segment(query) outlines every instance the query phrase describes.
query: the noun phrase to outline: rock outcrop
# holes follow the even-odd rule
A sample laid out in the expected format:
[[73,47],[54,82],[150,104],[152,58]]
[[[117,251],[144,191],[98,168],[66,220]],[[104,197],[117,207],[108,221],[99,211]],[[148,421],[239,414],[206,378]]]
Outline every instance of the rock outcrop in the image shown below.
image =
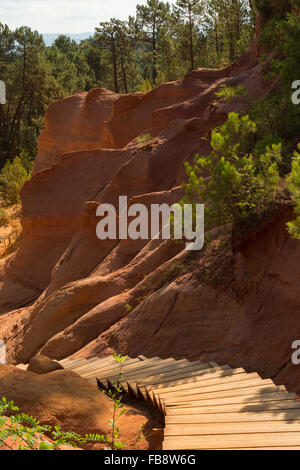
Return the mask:
[[[9,401],[13,400],[15,404],[21,411],[38,419],[43,425],[60,426],[64,432],[75,432],[83,436],[90,433],[99,434],[110,438],[111,434],[110,420],[113,416],[113,401],[104,394],[99,392],[96,387],[73,372],[61,370],[42,375],[20,370],[12,366],[6,366],[0,365],[1,396],[6,397]],[[139,430],[150,420],[148,415],[127,405],[125,412],[118,420],[120,431],[120,439],[126,449],[147,448],[149,444],[145,441],[138,443]],[[95,445],[102,448],[105,444]]]
[[[115,351],[132,355],[137,354],[184,357],[200,357],[257,371],[265,377],[274,377],[294,390],[300,391],[300,375],[296,379],[290,362],[291,344],[300,334],[297,330],[297,314],[300,305],[298,268],[300,253],[299,243],[289,239],[285,227],[287,217],[292,218],[292,208],[283,208],[265,228],[247,240],[234,253],[230,248],[220,256],[217,240],[191,260],[183,245],[172,241],[154,240],[99,240],[96,236],[96,209],[100,203],[117,204],[120,195],[127,196],[130,204],[176,203],[182,198],[181,183],[185,180],[184,162],[193,160],[196,153],[205,155],[210,151],[209,134],[213,128],[223,123],[229,111],[246,112],[253,100],[270,93],[270,84],[264,80],[261,65],[257,65],[258,48],[256,44],[237,64],[222,70],[199,69],[188,74],[183,80],[159,86],[150,92],[120,96],[103,89],[94,90],[87,94],[82,92],[51,106],[47,113],[45,129],[39,138],[39,150],[32,178],[25,184],[22,193],[24,239],[18,252],[0,267],[0,337],[6,341],[8,358],[11,363],[27,362],[39,352],[57,360],[73,355],[107,355]],[[244,85],[248,93],[247,98],[236,98],[229,105],[216,100],[215,92],[223,85]],[[137,138],[146,133],[150,135],[148,141]]]
[[29,362],[27,370],[34,373],[39,374],[47,374],[56,370],[62,370],[64,369],[62,365],[58,362],[51,359],[46,356],[40,355],[41,354],[38,355],[33,357]]

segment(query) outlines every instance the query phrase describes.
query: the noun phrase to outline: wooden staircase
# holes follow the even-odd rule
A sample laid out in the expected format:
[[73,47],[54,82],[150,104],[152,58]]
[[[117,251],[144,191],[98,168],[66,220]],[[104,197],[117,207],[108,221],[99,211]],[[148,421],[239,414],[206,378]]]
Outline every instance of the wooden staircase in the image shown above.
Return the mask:
[[[300,402],[295,394],[288,393],[283,386],[275,386],[271,380],[263,380],[256,373],[248,374],[242,369],[233,369],[228,366],[220,366],[215,363],[191,362],[187,360],[162,359],[155,357],[148,359],[142,355],[134,359],[128,358],[122,368],[122,384],[125,391],[151,403],[165,414],[164,450],[233,449],[300,449]],[[63,366],[76,372],[93,383],[98,379],[98,385],[103,388],[112,388],[119,376],[119,366],[113,358],[100,359],[96,357],[88,360],[82,359],[60,361]]]
[[[233,369],[228,366],[220,366],[214,362],[204,363],[200,361],[191,362],[185,359],[178,361],[172,358],[162,360],[158,357],[148,358],[141,356],[134,358],[128,358],[122,367],[122,377],[121,381],[124,392],[150,403],[165,415],[165,424],[163,450],[229,450],[256,449],[261,450],[300,449],[300,402],[295,394],[287,392],[284,386],[275,386],[272,380],[264,380],[255,373],[248,374],[242,369]],[[87,360],[82,358],[72,360],[68,359],[60,361],[64,368],[74,371],[92,383],[97,383],[100,389],[111,389],[118,382],[120,367],[112,357],[101,359],[95,357]]]

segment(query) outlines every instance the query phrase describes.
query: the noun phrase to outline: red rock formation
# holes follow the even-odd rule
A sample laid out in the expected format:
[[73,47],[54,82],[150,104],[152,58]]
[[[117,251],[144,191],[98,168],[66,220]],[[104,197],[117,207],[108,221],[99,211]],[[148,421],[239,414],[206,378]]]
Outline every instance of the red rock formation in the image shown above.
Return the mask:
[[[107,436],[111,435],[110,421],[113,415],[113,401],[105,395],[99,392],[96,387],[73,372],[61,370],[42,375],[23,371],[11,366],[0,365],[1,396],[5,396],[9,401],[13,400],[23,413],[31,415],[40,421],[43,425],[60,426],[64,432],[75,432],[81,435],[93,433]],[[141,427],[148,422],[149,415],[127,405],[124,415],[118,418],[118,424],[120,428],[120,439],[126,449],[147,449],[148,445],[147,441],[138,443],[137,440]],[[96,445],[96,448],[103,448],[104,444]]]
[[94,89],[88,93],[84,92],[80,92],[59,102],[52,104],[47,111],[45,118],[45,128],[40,136],[38,144],[38,154],[34,166],[34,173],[50,167],[61,158],[64,154],[81,150],[89,150],[101,147],[102,136],[101,129],[103,122],[109,120],[112,114],[113,103],[120,97],[114,93],[102,88]]
[[298,320],[300,305],[299,289],[300,277],[299,265],[300,261],[300,252],[299,241],[289,239],[285,224],[293,218],[293,209],[283,207],[274,220],[263,230],[244,241],[237,252],[223,251],[219,257],[210,248],[203,255],[199,254],[195,256],[193,267],[185,270],[184,274],[172,283],[155,292],[125,318],[77,353],[86,356],[98,354],[106,356],[114,349],[122,353],[129,351],[133,354],[157,355],[161,357],[198,357],[260,373],[264,378],[271,377],[278,383],[287,385],[290,389],[300,392],[300,370],[291,363],[292,343],[300,337],[300,328]]
[[[223,123],[229,111],[247,111],[250,101],[266,95],[270,90],[257,63],[257,49],[256,45],[232,67],[221,70],[200,69],[189,74],[183,80],[160,86],[148,93],[120,96],[102,89],[77,94],[51,106],[47,114],[45,128],[39,140],[39,150],[34,173],[22,192],[24,239],[18,252],[4,265],[0,265],[0,313],[0,337],[6,341],[8,357],[11,363],[28,362],[38,351],[57,360],[73,354],[94,354],[107,355],[114,351],[132,354],[201,357],[258,371],[265,376],[276,376],[294,389],[300,387],[300,379],[291,379],[291,368],[288,364],[291,344],[298,334],[294,325],[299,307],[297,268],[300,254],[298,244],[288,238],[283,213],[262,231],[243,244],[238,251],[216,259],[220,263],[216,277],[209,271],[215,269],[215,260],[209,252],[201,252],[191,266],[183,246],[170,241],[142,240],[100,241],[96,236],[96,209],[99,203],[117,204],[119,195],[127,195],[130,203],[178,202],[182,196],[180,185],[185,180],[184,162],[193,160],[196,153],[207,154],[210,150],[208,137],[211,129]],[[215,93],[222,84],[244,86],[248,91],[248,99],[236,99],[229,104],[217,103]],[[151,138],[144,145],[136,137],[145,132],[151,132]]]

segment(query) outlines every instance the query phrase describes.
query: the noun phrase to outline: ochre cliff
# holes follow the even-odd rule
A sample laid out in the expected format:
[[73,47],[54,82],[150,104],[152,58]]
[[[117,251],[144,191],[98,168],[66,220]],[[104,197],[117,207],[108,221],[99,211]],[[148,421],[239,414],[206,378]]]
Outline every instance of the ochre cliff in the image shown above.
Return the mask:
[[[175,203],[182,198],[181,183],[185,180],[184,162],[193,160],[196,153],[204,155],[209,152],[209,132],[224,122],[229,111],[246,111],[251,100],[266,96],[271,86],[263,79],[261,66],[257,64],[257,49],[256,45],[233,66],[220,70],[199,69],[188,74],[183,80],[162,85],[148,93],[118,95],[103,89],[96,89],[88,93],[81,92],[49,107],[46,117],[45,128],[39,139],[39,151],[32,176],[22,190],[22,222],[24,231],[22,244],[16,254],[0,266],[0,337],[6,341],[9,361],[13,363],[27,362],[39,351],[55,359],[60,359],[76,354],[105,356],[115,351],[132,355],[138,354],[197,358],[205,358],[255,371],[300,392],[300,374],[290,362],[292,342],[300,337],[300,327],[297,320],[300,305],[299,284],[300,244],[288,238],[286,222],[293,212],[291,207],[281,207],[264,228],[244,241],[232,252],[230,239],[226,249],[219,244],[215,230],[212,244],[193,256],[189,255],[181,244],[159,240],[122,240],[100,241],[96,236],[96,209],[99,203],[117,204],[119,195],[126,195],[131,203]],[[248,91],[247,99],[239,98],[228,104],[216,101],[215,93],[222,84],[244,86]],[[138,137],[148,132],[152,137],[144,144]]]

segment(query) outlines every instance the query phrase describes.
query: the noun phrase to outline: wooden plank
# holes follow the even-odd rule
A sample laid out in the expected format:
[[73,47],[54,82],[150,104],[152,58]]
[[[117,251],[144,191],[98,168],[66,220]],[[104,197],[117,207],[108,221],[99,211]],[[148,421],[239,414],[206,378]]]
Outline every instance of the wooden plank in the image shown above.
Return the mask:
[[228,398],[250,396],[250,400],[255,401],[260,401],[263,395],[282,391],[279,387],[270,388],[267,384],[267,386],[260,386],[262,387],[255,386],[244,388],[234,389],[222,391],[215,392],[201,393],[186,395],[161,395],[161,397],[165,398],[166,403],[180,404],[178,403],[193,403],[197,400],[200,404],[202,400],[213,399],[223,399]]
[[78,374],[84,367],[88,367],[93,365],[96,363],[100,362],[103,364],[108,364],[109,362],[101,359],[97,357],[88,360],[82,359],[68,365],[68,368],[73,370],[76,371],[78,370]]
[[127,383],[127,387],[130,394],[136,398],[138,398],[139,392],[138,394],[138,390],[136,386],[133,386],[129,383]]
[[175,424],[192,424],[215,423],[236,423],[251,422],[274,421],[281,421],[285,422],[290,421],[300,421],[300,407],[297,409],[290,409],[280,410],[276,409],[272,411],[266,408],[267,411],[262,411],[244,412],[242,411],[233,413],[233,412],[221,413],[221,409],[219,413],[212,413],[206,414],[197,412],[191,415],[190,411],[183,415],[170,414],[168,413],[165,420],[166,427]]
[[[113,364],[102,367],[100,363],[96,362],[96,363],[90,366],[86,367],[82,367],[80,371],[76,369],[74,371],[78,373],[83,377],[88,377],[88,376],[97,372],[98,376],[102,379],[107,378],[112,378],[113,376],[117,377],[118,375],[116,372],[120,370],[120,366],[115,367],[116,361],[114,361]],[[131,364],[134,363],[138,363],[142,362],[138,359],[131,359],[129,363]],[[122,366],[122,370],[124,370],[124,366]]]
[[[117,375],[120,368],[120,366],[115,359],[112,358],[112,359],[111,363],[100,367],[97,366],[99,365],[94,365],[94,368],[98,367],[99,372],[100,373],[102,374],[102,378],[106,378],[111,377],[114,375]],[[122,370],[126,370],[129,366],[136,367],[140,367],[138,366],[144,367],[145,365],[148,361],[143,361],[138,357],[133,359],[129,358],[124,362],[122,366]],[[154,361],[155,364],[156,359],[154,359],[156,358],[150,359]]]
[[213,361],[209,363],[212,365],[210,366],[215,367],[219,367],[219,364]]
[[183,367],[170,368],[166,371],[162,371],[153,375],[142,377],[136,377],[137,380],[141,379],[143,384],[148,386],[152,386],[156,385],[156,389],[165,386],[171,383],[175,384],[175,385],[189,382],[189,379],[194,380],[191,378],[199,376],[202,373],[206,373],[211,367],[207,364],[202,364],[203,365],[192,366],[186,367],[184,364]]
[[259,386],[263,387],[276,388],[273,382],[270,380],[261,381],[263,380],[257,377],[247,380],[238,381],[233,383],[231,382],[223,382],[216,384],[204,386],[198,385],[190,390],[188,386],[187,389],[173,390],[173,386],[163,391],[159,389],[153,391],[158,393],[162,396],[192,396],[198,394],[202,394],[214,392],[221,392],[231,390],[235,391],[246,388],[259,387]]
[[208,436],[219,435],[247,434],[270,433],[293,433],[291,432],[299,433],[299,445],[300,443],[300,422],[296,423],[292,422],[287,423],[280,421],[246,422],[240,423],[233,422],[227,423],[213,423],[191,424],[172,424],[165,427],[165,438],[171,436],[191,436],[210,435]]
[[[156,361],[156,362],[152,367],[155,376],[159,373],[165,373],[165,371],[173,371],[185,369],[188,367],[195,367],[193,368],[200,367],[200,369],[203,365],[203,362],[200,361],[193,365],[194,366],[189,366],[189,362],[186,360],[175,361],[170,359],[162,361]],[[141,371],[137,371],[137,378],[139,374],[139,372],[143,373],[142,369]],[[151,375],[150,375],[146,377],[151,377]]]
[[167,406],[167,414],[169,417],[173,416],[177,416],[186,415],[187,413],[191,416],[195,415],[208,414],[223,414],[241,412],[241,413],[245,412],[254,413],[264,411],[277,410],[275,411],[279,412],[296,409],[296,410],[300,408],[300,403],[293,398],[292,399],[276,401],[269,401],[257,403],[252,403],[245,407],[245,403],[241,404],[229,404],[225,405],[221,404],[220,405],[202,406],[188,407],[190,406]]
[[[133,377],[137,377],[144,374],[146,375],[150,373],[146,371],[157,370],[171,367],[172,363],[173,365],[175,360],[169,359],[157,362],[157,358],[145,361],[141,361],[137,364],[138,363],[133,363],[127,364],[125,361],[123,368],[125,374],[126,371],[127,376]],[[106,373],[113,375],[117,373],[118,367],[110,370]]]
[[[182,406],[184,405],[191,408],[198,405],[202,407],[207,406],[215,406],[219,405],[224,406],[228,404],[239,404],[245,407],[255,406],[260,403],[265,402],[293,399],[297,398],[295,394],[289,394],[286,392],[273,392],[271,393],[264,393],[260,395],[253,396],[253,394],[232,396],[215,398],[210,396],[205,398],[193,400],[194,401],[185,399],[180,405]],[[177,400],[168,401],[167,406],[179,406],[179,401]]]
[[194,436],[166,437],[163,444],[163,450],[215,450],[238,449],[256,449],[269,447],[273,448],[298,447],[300,446],[300,433],[296,432],[285,432],[281,433],[269,433],[247,434],[228,435],[198,436]]
[[[57,361],[59,362],[63,365],[65,362],[74,364],[78,364],[82,362],[88,362],[96,360],[99,360],[100,358],[96,356],[92,356],[94,357],[88,358],[78,357],[74,359],[68,359],[68,358],[61,360],[63,361]],[[104,361],[109,358],[105,358],[107,359],[102,359],[100,360]]]
[[155,358],[160,358],[157,356],[147,357],[143,355],[138,355],[137,357],[142,361],[144,361]]
[[[208,380],[203,381],[196,378],[192,381],[188,382],[188,386],[184,383],[179,385],[157,388],[151,388],[156,392],[161,394],[171,392],[188,391],[192,392],[194,388],[199,388],[215,384],[218,385],[228,383],[236,385],[235,384],[242,381],[245,382],[249,381],[251,379],[255,379],[259,380],[262,385],[264,382],[256,373],[252,374],[241,373],[236,375],[227,377]],[[273,385],[275,384],[271,382]]]
[[[261,451],[266,451],[264,450],[273,451],[285,451],[300,450],[300,446],[287,446],[283,447],[263,447],[258,449]],[[230,450],[248,450],[246,449],[227,449]]]
[[[108,360],[106,361],[102,361],[104,360],[98,358],[95,360],[88,361],[87,363],[78,366],[78,370],[76,367],[76,370],[80,371],[80,372],[86,369],[87,370],[91,370],[97,367],[99,370],[108,371],[113,370],[118,368],[118,364],[116,360],[112,357]],[[136,358],[134,359],[127,359],[128,363],[141,363],[143,362]]]
[[[177,375],[176,370],[173,365],[167,364],[165,366],[159,365],[161,366],[152,366],[152,368],[143,368],[138,371],[131,371],[128,375],[125,369],[124,372],[124,377],[134,381],[141,386],[146,386],[151,385],[154,380],[162,381],[162,377],[168,378],[169,374],[174,375],[174,369]],[[200,367],[204,369],[207,367],[198,365],[198,370]],[[178,367],[181,365],[185,366],[185,364],[180,364]],[[110,373],[106,375],[111,376]]]
[[[202,370],[198,370],[198,376],[197,374],[197,369],[193,368],[190,370],[196,372],[193,377],[191,374],[191,382],[204,382],[211,379],[215,379],[222,380],[228,376],[233,377],[240,375],[247,375],[243,369],[230,369],[226,366],[223,366],[223,368],[217,367],[219,368],[209,368]],[[189,378],[189,370],[184,370],[184,374]],[[163,382],[161,383],[159,388],[164,388]],[[178,374],[178,378],[181,378],[181,374]],[[181,384],[184,385],[185,381]],[[182,376],[184,378],[186,376]]]
[[66,360],[65,362],[61,361],[57,361],[65,368],[72,368],[74,366],[78,365],[82,363],[86,363],[89,362],[85,359],[79,358],[81,359],[73,360]]
[[[225,376],[229,372],[232,376],[232,369],[229,371],[228,367],[229,366],[222,366],[222,368],[219,367],[215,369],[208,367],[203,368],[199,369],[198,367],[192,367],[183,371],[178,372],[176,369],[172,372],[171,370],[167,377],[159,377],[161,376],[147,378],[144,382],[148,386],[153,385],[151,386],[156,386],[152,388],[163,388],[168,386],[174,383],[174,385],[178,385],[192,382],[197,379],[198,380],[205,379],[209,376],[210,377],[220,377],[224,374]],[[236,369],[235,374],[245,373],[243,369]]]

